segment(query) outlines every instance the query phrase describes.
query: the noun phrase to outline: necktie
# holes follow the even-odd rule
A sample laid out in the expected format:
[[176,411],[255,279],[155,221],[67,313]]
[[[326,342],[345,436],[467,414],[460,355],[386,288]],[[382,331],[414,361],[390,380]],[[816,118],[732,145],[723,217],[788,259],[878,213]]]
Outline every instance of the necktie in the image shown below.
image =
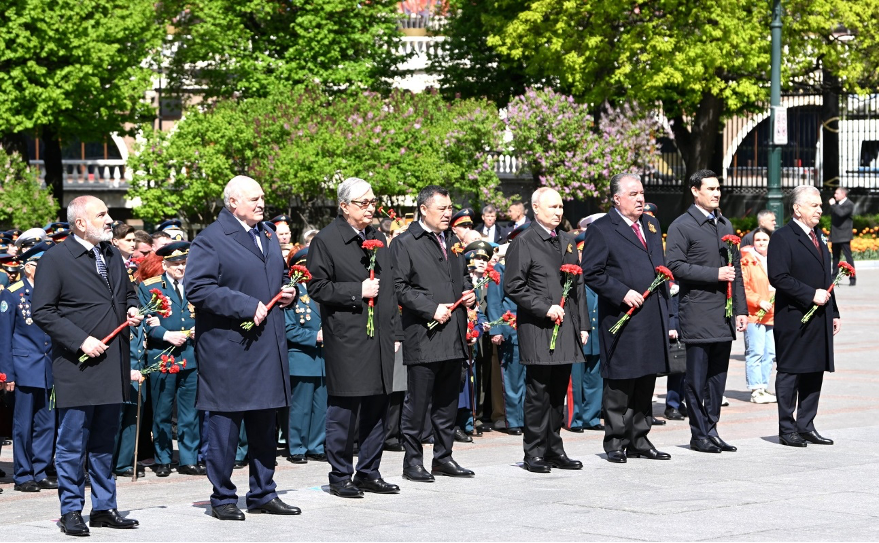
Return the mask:
[[435,233],[435,235],[439,244],[441,248],[445,259],[447,259],[447,253],[445,244],[444,239],[441,233]]
[[97,268],[98,272],[104,280],[108,287],[109,288],[108,272],[104,262],[100,253],[100,250],[98,246],[94,246],[92,250],[95,256]]
[[182,304],[183,298],[180,288],[179,283],[177,280],[173,280],[173,287],[181,304]]
[[822,259],[823,261],[823,254],[820,248],[816,235],[814,231],[810,231],[809,233],[813,244],[818,252]]
[[647,249],[647,245],[645,240],[641,233],[638,223],[637,222],[632,224],[632,228],[635,234],[644,247],[646,249]]
[[259,235],[258,230],[255,226],[248,231],[254,243],[257,247],[259,249],[261,249],[259,243],[258,239]]
[[358,236],[360,237],[361,241],[365,241],[366,240],[365,233],[363,230],[359,230],[361,231],[358,231]]

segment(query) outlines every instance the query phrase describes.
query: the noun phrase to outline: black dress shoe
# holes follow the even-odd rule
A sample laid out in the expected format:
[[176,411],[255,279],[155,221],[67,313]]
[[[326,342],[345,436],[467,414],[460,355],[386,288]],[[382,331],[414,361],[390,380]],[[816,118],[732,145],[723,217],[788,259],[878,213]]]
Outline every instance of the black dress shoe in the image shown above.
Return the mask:
[[397,442],[397,443],[384,444],[383,449],[384,451],[393,452],[403,452],[405,449],[402,443]]
[[832,439],[824,438],[814,430],[810,432],[802,432],[798,435],[804,440],[810,443],[822,445],[833,445],[834,443]]
[[430,473],[421,465],[404,468],[403,473],[403,477],[408,480],[415,482],[434,482],[435,480],[434,476]]
[[599,423],[599,424],[587,426],[584,427],[585,430],[596,431],[603,431],[605,430],[605,426],[603,424]]
[[[127,468],[126,470],[114,472],[117,477],[131,477],[135,474],[132,468]],[[137,472],[137,476],[140,478],[145,477],[145,470],[142,466],[138,465]]]
[[520,427],[508,427],[506,431],[508,435],[512,435],[516,436],[523,435],[523,429]]
[[14,485],[14,489],[15,491],[31,493],[35,492],[39,492],[41,489],[39,485],[33,480],[30,480],[23,483]]
[[280,498],[276,497],[258,507],[248,509],[248,513],[259,514],[288,515],[297,515],[301,514],[300,508],[286,504]]
[[4,470],[0,469],[0,478],[6,477],[7,474],[6,473]]
[[327,458],[326,454],[320,453],[307,453],[306,458],[316,461],[321,462],[326,462]]
[[433,462],[431,472],[434,475],[440,475],[452,477],[472,477],[476,474],[471,470],[461,467],[454,459],[450,459],[446,462],[442,463]]
[[651,426],[657,426],[666,425],[667,421],[655,418],[656,417],[651,417]]
[[534,473],[551,473],[551,465],[545,461],[543,457],[537,457],[525,456],[523,462],[523,467],[528,471]]
[[670,454],[659,451],[655,448],[651,448],[643,451],[632,449],[628,449],[626,452],[627,457],[636,458],[644,458],[654,460],[668,460],[671,458]]
[[709,436],[709,440],[714,444],[720,448],[724,452],[736,452],[738,448],[734,446],[727,443],[722,439],[718,436]]
[[397,485],[388,483],[381,478],[369,479],[355,476],[352,483],[359,489],[364,492],[368,492],[380,494],[396,494],[400,492],[400,487]]
[[189,475],[202,476],[206,475],[206,468],[203,466],[195,464],[197,465],[186,465],[178,466],[177,471],[180,474]]
[[245,521],[245,514],[238,508],[236,504],[222,504],[224,505],[212,506],[211,516],[220,520],[226,520]]
[[307,464],[308,461],[306,456],[303,454],[295,454],[287,457],[287,461],[296,464]]
[[58,489],[59,485],[58,485],[57,481],[53,481],[48,478],[46,478],[36,483],[40,489],[50,490],[53,489]]
[[106,510],[92,510],[89,517],[89,527],[107,527],[117,529],[130,529],[139,525],[138,520],[121,517],[116,509],[110,509]]
[[62,515],[59,521],[61,531],[66,534],[72,536],[88,536],[90,532],[83,519],[79,510]]
[[248,462],[245,460],[241,460],[243,461],[236,461],[233,465],[233,469],[241,469],[247,466],[248,466]]
[[466,434],[460,429],[456,428],[453,435],[454,441],[458,442],[462,442],[469,443],[473,441],[472,437]]
[[606,453],[607,461],[613,463],[626,463],[627,461],[626,453],[621,450],[616,450],[614,451],[610,451]]
[[574,433],[583,433],[584,431],[583,427],[570,427],[572,428],[567,428],[568,431]]
[[330,492],[334,495],[343,498],[364,498],[363,492],[350,480],[339,483],[333,483],[329,485]]
[[671,407],[667,407],[664,412],[665,418],[669,420],[681,421],[685,418],[683,414],[677,408]]
[[563,454],[559,456],[546,456],[544,460],[554,468],[569,470],[577,470],[582,469],[583,465],[581,461],[568,458],[566,454]]
[[157,477],[168,477],[171,473],[171,468],[170,464],[157,464],[154,469],[154,471]]
[[785,434],[779,434],[779,443],[783,445],[795,447],[807,447],[808,442],[802,438],[800,434],[796,433],[789,433]]
[[708,439],[691,439],[690,444],[691,449],[699,452],[708,453],[721,453],[722,449],[718,446]]

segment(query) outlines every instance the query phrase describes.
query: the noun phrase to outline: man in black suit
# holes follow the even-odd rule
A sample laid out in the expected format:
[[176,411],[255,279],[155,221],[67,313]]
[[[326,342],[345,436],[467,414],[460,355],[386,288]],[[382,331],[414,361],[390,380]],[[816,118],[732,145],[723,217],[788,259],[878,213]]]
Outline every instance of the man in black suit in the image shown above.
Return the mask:
[[[657,450],[647,437],[651,427],[653,390],[657,373],[668,372],[668,290],[664,283],[645,299],[642,295],[656,278],[656,267],[664,264],[662,236],[658,220],[643,213],[645,203],[643,187],[638,174],[616,174],[609,183],[614,209],[593,223],[586,232],[581,262],[585,284],[599,296],[598,305],[599,324],[600,344],[601,373],[604,380],[603,405],[606,412],[604,446],[608,462],[625,463],[628,458],[669,459],[671,455]],[[609,330],[631,308],[636,308],[629,321],[614,335]]]
[[[680,287],[678,320],[687,352],[686,393],[691,431],[690,448],[699,452],[716,453],[723,451],[733,452],[737,449],[719,437],[717,428],[727,376],[731,347],[736,331],[743,332],[747,328],[748,313],[740,264],[740,255],[737,247],[732,248],[732,266],[729,262],[727,242],[722,241],[723,236],[735,234],[731,222],[719,213],[720,187],[718,177],[712,170],[699,170],[690,177],[689,184],[695,203],[670,225],[666,242],[666,261]],[[732,282],[732,315],[726,316],[727,293]]]
[[[466,335],[467,327],[466,307],[450,310],[451,306],[463,295],[465,307],[472,306],[475,302],[462,251],[452,251],[448,231],[453,209],[448,190],[432,185],[420,190],[417,199],[419,219],[408,227],[407,231],[393,241],[393,260],[397,265],[394,282],[398,302],[402,308],[403,346],[403,361],[408,369],[408,387],[403,409],[401,426],[405,450],[403,476],[409,481],[434,482],[434,475],[473,477],[473,471],[461,467],[451,458],[462,365],[467,357]],[[428,472],[423,465],[422,439],[428,407],[434,436],[432,471]],[[431,328],[427,325],[435,320],[439,325]]]
[[[808,443],[830,445],[834,442],[823,437],[815,430],[814,421],[817,411],[824,372],[834,372],[833,336],[839,332],[841,323],[835,295],[826,291],[835,275],[829,252],[818,227],[822,212],[820,193],[814,186],[795,187],[791,197],[793,218],[789,223],[775,232],[768,249],[767,265],[770,284],[776,289],[774,334],[775,338],[777,363],[776,391],[779,417],[779,440],[782,445],[805,447]],[[806,323],[801,322],[804,316],[815,305],[817,310]]]
[[488,204],[482,208],[482,223],[478,224],[475,228],[484,238],[493,243],[499,243],[506,235],[508,231],[497,223],[497,209],[493,204]]
[[[850,245],[853,238],[853,224],[852,217],[854,209],[854,203],[847,198],[848,188],[838,187],[834,193],[834,197],[829,200],[831,216],[831,223],[830,240],[832,244],[833,266],[834,271],[839,265],[841,252],[845,254],[846,262],[854,266]],[[856,285],[856,277],[852,276],[849,281],[851,287]]]
[[[66,210],[73,235],[44,254],[37,269],[35,280],[40,286],[32,298],[33,319],[52,339],[55,400],[59,418],[56,457],[61,508],[60,530],[69,535],[83,536],[89,533],[81,515],[84,503],[85,467],[87,462],[91,482],[92,508],[89,523],[90,527],[134,528],[138,521],[121,517],[117,511],[115,480],[112,473],[112,460],[116,435],[120,425],[121,404],[128,399],[130,388],[127,381],[142,379],[139,373],[131,370],[129,360],[128,330],[124,330],[105,343],[100,339],[108,335],[122,322],[136,327],[144,318],[137,313],[138,298],[126,271],[121,254],[112,245],[112,220],[104,203],[91,195],[73,199]],[[84,353],[89,359],[80,364],[79,359]]]
[[[564,419],[564,404],[573,364],[585,362],[582,346],[586,341],[591,327],[586,309],[581,275],[576,275],[562,307],[563,286],[570,277],[559,269],[566,264],[576,265],[579,257],[574,236],[559,230],[563,212],[563,203],[557,191],[543,187],[534,192],[531,200],[535,219],[531,227],[512,241],[506,255],[504,290],[517,305],[517,328],[519,341],[520,363],[526,367],[526,390],[524,408],[524,467],[530,472],[549,473],[552,467],[563,469],[582,469],[582,463],[566,456],[560,432]],[[559,328],[555,345],[551,350],[552,335],[557,324]]]

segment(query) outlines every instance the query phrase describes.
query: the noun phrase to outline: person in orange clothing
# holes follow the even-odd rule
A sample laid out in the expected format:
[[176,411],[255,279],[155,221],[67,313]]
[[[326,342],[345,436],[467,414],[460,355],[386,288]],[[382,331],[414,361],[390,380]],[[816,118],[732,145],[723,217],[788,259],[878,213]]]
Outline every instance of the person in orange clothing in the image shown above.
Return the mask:
[[749,315],[745,336],[746,380],[748,388],[751,392],[751,402],[760,404],[775,403],[777,398],[767,390],[773,362],[775,361],[775,346],[773,333],[774,317],[774,289],[769,283],[766,258],[771,232],[767,228],[759,227],[753,231],[754,244],[743,248],[741,264]]

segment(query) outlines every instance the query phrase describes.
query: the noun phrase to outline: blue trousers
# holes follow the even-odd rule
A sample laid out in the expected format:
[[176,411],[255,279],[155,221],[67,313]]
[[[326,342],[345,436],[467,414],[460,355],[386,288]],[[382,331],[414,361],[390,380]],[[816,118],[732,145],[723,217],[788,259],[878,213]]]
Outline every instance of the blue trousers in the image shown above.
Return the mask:
[[51,464],[55,434],[55,413],[49,410],[49,390],[43,388],[16,386],[14,393],[15,401],[13,422],[14,464],[13,481],[19,485],[31,480],[39,482],[47,478],[46,467]]
[[582,363],[573,364],[571,372],[572,394],[571,402],[572,406],[570,419],[568,427],[573,428],[592,427],[600,424],[602,401],[603,380],[600,373],[599,355],[586,355],[587,361]]
[[325,377],[308,377],[290,376],[291,390],[291,404],[289,409],[287,443],[289,455],[323,454],[326,437],[327,397]]
[[85,480],[84,467],[87,459],[90,478],[92,510],[116,509],[116,485],[112,475],[112,460],[116,436],[118,432],[120,421],[120,404],[103,405],[59,408],[59,429],[56,450],[56,467],[58,475],[59,495],[62,515],[70,512],[83,510],[85,498]]
[[209,442],[206,466],[208,478],[213,486],[213,492],[210,499],[212,507],[237,503],[236,487],[231,480],[242,422],[245,427],[248,438],[249,472],[249,491],[246,496],[247,509],[258,507],[277,497],[276,485],[273,479],[275,468],[276,441],[275,432],[275,417],[276,409],[239,412],[210,412],[208,436]]
[[686,395],[685,389],[686,381],[686,373],[668,375],[667,382],[666,407],[680,410],[682,403],[685,399]]
[[177,401],[177,430],[180,465],[194,465],[198,463],[198,453],[200,438],[198,413],[195,407],[197,376],[197,369],[185,369],[176,374],[154,373],[148,376],[153,410],[153,437],[155,460],[156,464],[171,464],[173,456],[172,414],[175,396]]
[[506,424],[508,428],[522,428],[524,424],[525,377],[525,367],[519,363],[519,345],[508,340],[504,340],[498,348],[502,376]]

